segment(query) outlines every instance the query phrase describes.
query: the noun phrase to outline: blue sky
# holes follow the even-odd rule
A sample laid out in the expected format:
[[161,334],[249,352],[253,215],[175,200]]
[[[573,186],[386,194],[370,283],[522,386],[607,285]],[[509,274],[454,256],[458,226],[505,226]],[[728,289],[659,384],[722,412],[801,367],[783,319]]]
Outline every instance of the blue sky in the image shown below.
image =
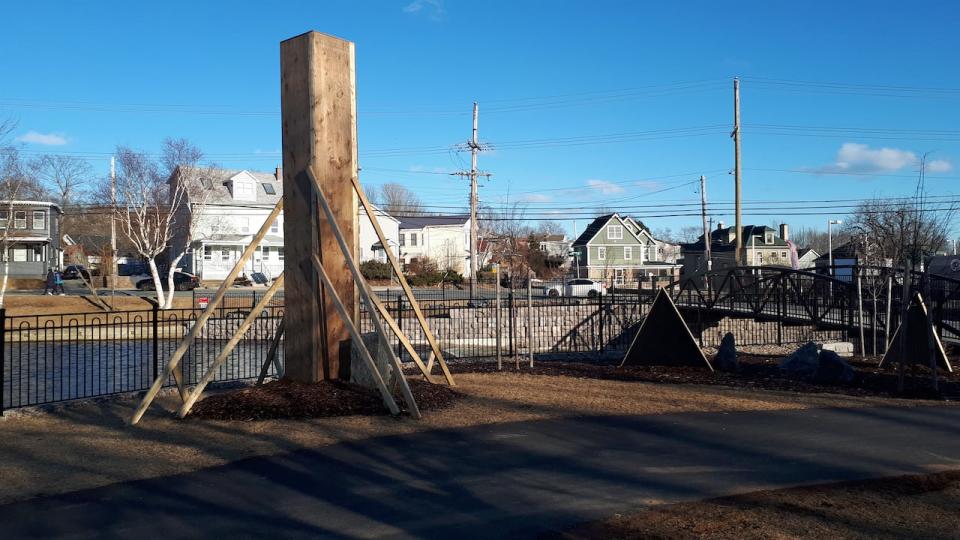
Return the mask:
[[700,224],[698,216],[670,216],[698,211],[699,194],[689,182],[707,174],[712,218],[732,223],[732,77],[741,76],[745,221],[823,227],[827,219],[847,213],[846,202],[789,210],[782,201],[843,200],[874,196],[904,196],[913,193],[918,157],[929,151],[929,192],[951,196],[960,174],[960,73],[956,69],[960,7],[951,2],[626,2],[460,2],[437,0],[366,2],[290,2],[280,7],[261,2],[19,2],[5,7],[5,30],[0,36],[0,116],[19,120],[17,135],[26,153],[69,153],[87,157],[99,172],[107,171],[107,155],[119,144],[156,152],[165,136],[186,137],[201,147],[210,159],[224,166],[270,171],[279,163],[279,41],[313,28],[356,42],[361,178],[367,186],[397,181],[418,192],[431,209],[454,212],[467,202],[467,181],[444,174],[468,166],[470,156],[450,149],[469,137],[471,102],[480,101],[480,136],[494,148],[481,156],[480,167],[494,176],[481,187],[481,200],[491,205],[523,200],[531,217],[555,217],[582,229],[587,217],[602,207],[635,215],[655,228]]

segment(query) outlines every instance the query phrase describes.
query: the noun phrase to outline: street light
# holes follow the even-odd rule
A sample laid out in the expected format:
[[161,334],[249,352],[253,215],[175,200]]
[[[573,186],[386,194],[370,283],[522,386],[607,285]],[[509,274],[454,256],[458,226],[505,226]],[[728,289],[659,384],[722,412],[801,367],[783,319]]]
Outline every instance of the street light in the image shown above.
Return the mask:
[[828,220],[828,256],[830,275],[832,278],[834,275],[833,261],[832,246],[832,225],[840,225],[843,223],[842,220]]

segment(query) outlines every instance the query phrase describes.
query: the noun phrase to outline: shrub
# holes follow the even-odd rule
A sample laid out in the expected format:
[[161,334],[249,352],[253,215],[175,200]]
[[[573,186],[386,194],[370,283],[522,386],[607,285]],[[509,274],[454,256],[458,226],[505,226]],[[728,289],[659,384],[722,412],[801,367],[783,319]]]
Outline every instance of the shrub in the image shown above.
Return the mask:
[[374,260],[368,260],[360,264],[360,270],[363,277],[369,280],[389,280],[392,276],[392,268],[389,263],[381,262]]

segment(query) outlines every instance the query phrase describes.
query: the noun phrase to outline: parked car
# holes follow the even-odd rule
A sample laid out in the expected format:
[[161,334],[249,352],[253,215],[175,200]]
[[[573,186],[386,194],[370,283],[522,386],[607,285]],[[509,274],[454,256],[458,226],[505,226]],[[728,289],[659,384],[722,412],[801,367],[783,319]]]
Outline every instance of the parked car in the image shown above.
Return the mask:
[[595,297],[606,293],[606,285],[600,282],[588,279],[575,279],[567,281],[564,285],[553,285],[546,287],[545,292],[547,296],[554,297],[564,296],[571,297]]
[[[180,291],[188,291],[197,288],[201,282],[197,276],[184,272],[178,271],[174,273],[174,289]],[[155,288],[152,277],[147,277],[136,282],[136,288],[139,290],[154,290]],[[166,276],[162,275],[161,280],[164,284],[166,281]]]
[[84,279],[89,280],[91,275],[84,265],[70,265],[66,267],[62,273],[62,278],[65,280],[71,280],[80,279],[82,274]]
[[[507,275],[503,275],[500,280],[500,286],[504,288],[523,289],[527,289],[527,278],[520,277],[512,278]],[[542,288],[544,284],[543,280],[537,278],[530,279],[530,288]]]

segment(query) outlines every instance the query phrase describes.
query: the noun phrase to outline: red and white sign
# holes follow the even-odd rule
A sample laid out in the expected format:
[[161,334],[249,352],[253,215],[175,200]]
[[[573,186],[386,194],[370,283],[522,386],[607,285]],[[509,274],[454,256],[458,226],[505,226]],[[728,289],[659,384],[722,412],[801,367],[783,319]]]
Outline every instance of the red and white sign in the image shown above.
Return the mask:
[[207,297],[199,297],[197,300],[198,307],[202,308],[206,308],[208,306],[209,302],[209,298]]

